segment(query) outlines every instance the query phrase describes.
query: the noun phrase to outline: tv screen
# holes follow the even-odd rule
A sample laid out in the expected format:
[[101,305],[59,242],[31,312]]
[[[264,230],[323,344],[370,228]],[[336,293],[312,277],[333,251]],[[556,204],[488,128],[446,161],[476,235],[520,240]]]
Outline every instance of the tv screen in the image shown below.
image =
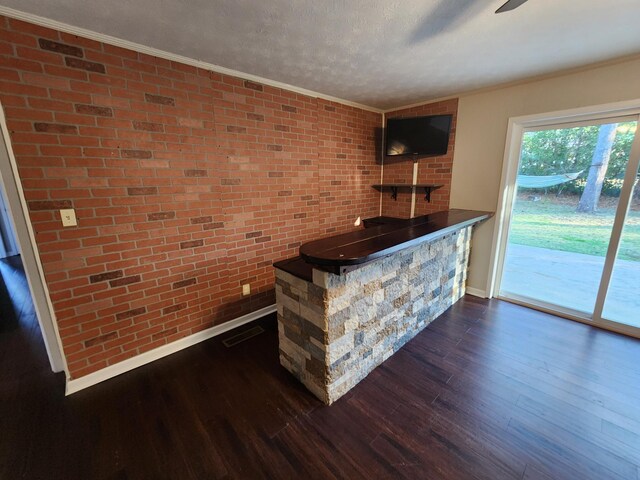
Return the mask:
[[448,146],[452,115],[433,115],[428,116],[409,118],[392,118],[387,120],[386,137],[386,156],[411,155],[417,155],[434,156],[446,154]]

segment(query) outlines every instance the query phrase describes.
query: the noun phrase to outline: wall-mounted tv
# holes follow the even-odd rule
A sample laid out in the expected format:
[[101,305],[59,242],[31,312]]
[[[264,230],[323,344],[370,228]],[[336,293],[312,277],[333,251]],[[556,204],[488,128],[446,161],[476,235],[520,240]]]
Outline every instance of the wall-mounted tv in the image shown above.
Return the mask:
[[444,155],[447,151],[452,120],[452,115],[437,115],[408,118],[391,118],[387,120],[385,149],[387,156],[414,155],[433,156]]

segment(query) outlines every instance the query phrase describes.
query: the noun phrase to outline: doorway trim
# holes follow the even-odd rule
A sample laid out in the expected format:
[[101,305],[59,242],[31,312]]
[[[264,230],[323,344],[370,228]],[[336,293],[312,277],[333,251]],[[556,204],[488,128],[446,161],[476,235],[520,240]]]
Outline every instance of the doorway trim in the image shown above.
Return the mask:
[[25,198],[19,176],[16,160],[11,146],[9,132],[3,108],[0,103],[0,180],[3,184],[7,202],[7,209],[21,255],[24,268],[38,321],[51,367],[54,372],[64,371],[69,379],[67,364],[63,353],[61,340],[57,326],[53,307],[45,280],[44,271],[41,263],[33,229],[30,221]]
[[[502,275],[509,226],[511,219],[511,208],[514,199],[517,174],[519,164],[523,133],[527,130],[551,124],[568,126],[587,121],[596,121],[604,119],[615,119],[619,117],[640,116],[640,99],[611,103],[552,112],[509,118],[498,201],[496,212],[496,220],[493,235],[490,264],[487,280],[487,290],[488,298],[499,297],[499,281]],[[634,336],[638,335],[637,330],[628,328],[624,325],[602,319],[594,322],[595,314],[601,313],[604,292],[600,291],[598,295],[600,312],[594,312],[594,317],[590,319],[573,315],[569,312],[553,311],[544,303],[529,302],[529,299],[503,299],[575,320],[580,322]],[[640,134],[638,134],[633,143],[627,168],[627,177],[635,164],[637,172],[640,151]],[[614,245],[610,244],[610,249],[617,249],[619,240],[614,238]],[[617,213],[615,222],[619,223],[623,220]],[[629,192],[624,192],[626,197],[630,200]],[[603,273],[610,278],[611,271]],[[609,269],[614,266],[612,260]]]
[[5,196],[3,185],[0,184],[0,258],[4,258],[17,255],[20,253],[16,244],[15,236],[11,222],[9,218],[9,213]]

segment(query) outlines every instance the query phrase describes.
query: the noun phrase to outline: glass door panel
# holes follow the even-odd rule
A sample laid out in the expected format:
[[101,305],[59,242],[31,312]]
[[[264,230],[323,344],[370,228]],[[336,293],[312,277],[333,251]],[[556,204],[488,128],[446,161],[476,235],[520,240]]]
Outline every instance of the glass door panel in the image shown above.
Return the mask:
[[621,185],[623,181],[636,128],[636,121],[620,121],[616,123],[596,123],[566,128],[550,128],[524,132],[515,195],[502,271],[500,295],[504,297],[528,299],[540,304],[560,307],[584,318],[590,318],[593,314],[614,222]]
[[620,244],[604,306],[602,317],[607,320],[635,327],[640,327],[640,182],[636,176],[630,207],[627,213],[621,237]]

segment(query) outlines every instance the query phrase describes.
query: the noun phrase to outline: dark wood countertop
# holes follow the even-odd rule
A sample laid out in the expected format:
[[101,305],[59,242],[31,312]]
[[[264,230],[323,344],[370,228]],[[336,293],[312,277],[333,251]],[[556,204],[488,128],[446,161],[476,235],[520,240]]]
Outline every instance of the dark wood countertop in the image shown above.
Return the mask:
[[306,243],[300,247],[300,255],[305,262],[322,267],[336,273],[343,273],[352,267],[386,256],[395,252],[421,243],[439,238],[465,227],[487,219],[493,215],[489,212],[455,209],[445,211],[347,233]]
[[274,262],[273,266],[294,276],[304,280],[310,283],[313,281],[313,265],[306,262],[299,256],[296,257],[275,262]]

